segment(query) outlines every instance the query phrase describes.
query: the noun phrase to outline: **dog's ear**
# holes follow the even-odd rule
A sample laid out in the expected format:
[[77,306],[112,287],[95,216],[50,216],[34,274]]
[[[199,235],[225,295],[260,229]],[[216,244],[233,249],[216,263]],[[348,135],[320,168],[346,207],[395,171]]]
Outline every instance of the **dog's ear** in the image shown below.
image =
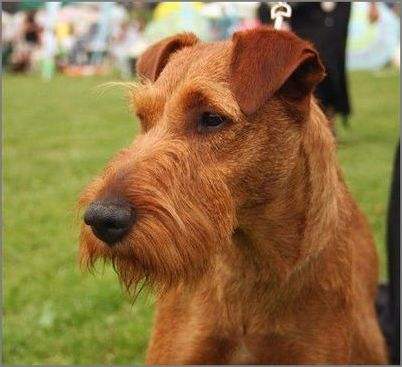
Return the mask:
[[296,36],[290,32],[274,30],[266,27],[259,28],[235,33],[232,40],[233,48],[230,69],[230,88],[239,104],[242,111],[246,114],[252,114],[257,110],[271,97],[278,92],[285,93],[290,98],[301,101],[312,92],[314,88],[325,76],[324,68],[315,49],[312,45]]
[[193,46],[200,40],[192,33],[181,33],[164,39],[149,47],[140,57],[136,66],[137,74],[142,78],[146,78],[152,81],[156,81],[168,61],[171,54],[185,47]]

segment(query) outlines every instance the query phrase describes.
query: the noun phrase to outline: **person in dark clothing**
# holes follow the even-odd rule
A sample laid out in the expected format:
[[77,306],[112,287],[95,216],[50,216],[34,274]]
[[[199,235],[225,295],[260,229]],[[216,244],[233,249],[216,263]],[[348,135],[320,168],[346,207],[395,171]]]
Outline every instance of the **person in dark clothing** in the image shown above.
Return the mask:
[[21,33],[20,39],[11,57],[12,70],[15,72],[25,72],[31,69],[32,65],[33,54],[37,51],[41,43],[41,39],[42,27],[37,23],[35,19],[36,11],[31,11],[26,13]]
[[389,298],[391,325],[391,334],[389,340],[391,359],[392,364],[400,364],[400,142],[397,148],[394,162],[393,175],[391,186],[391,191],[388,208],[387,229],[387,242],[388,262]]
[[262,24],[268,24],[271,22],[270,13],[270,9],[269,5],[265,2],[261,2],[257,9],[257,17],[261,23]]
[[390,364],[400,365],[400,144],[399,142],[395,155],[388,209],[387,222],[387,239],[388,279],[388,284],[381,284],[377,295],[376,306],[380,324],[384,334],[389,350]]
[[338,113],[345,117],[349,115],[351,111],[345,70],[346,50],[347,33],[350,15],[351,6],[351,2],[335,3],[312,3],[289,3],[292,7],[292,16],[290,19],[290,25],[292,30],[301,37],[311,41],[319,51],[322,60],[326,68],[327,75],[321,83],[317,86],[316,94],[328,116],[332,118]]
[[42,30],[40,26],[36,23],[35,18],[36,11],[32,11],[28,13],[27,12],[26,18],[24,22],[24,39],[26,42],[35,46],[39,45],[40,41],[40,34]]
[[[317,2],[289,2],[292,8],[292,17],[288,20],[291,30],[302,38],[306,39],[313,43],[316,48],[319,52],[326,69],[327,74],[323,81],[317,86],[316,95],[329,119],[332,121],[336,114],[340,114],[347,118],[351,112],[346,74],[345,69],[347,32],[350,15],[351,2],[340,3],[330,2],[323,3]],[[260,22],[264,24],[271,23],[270,14],[270,10],[266,3],[261,3],[257,11]]]

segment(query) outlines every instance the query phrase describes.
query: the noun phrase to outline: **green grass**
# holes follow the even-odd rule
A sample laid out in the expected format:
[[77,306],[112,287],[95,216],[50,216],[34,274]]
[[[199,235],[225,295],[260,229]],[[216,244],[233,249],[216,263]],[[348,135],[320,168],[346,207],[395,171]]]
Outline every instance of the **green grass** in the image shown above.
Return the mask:
[[[129,143],[137,131],[136,125],[126,106],[123,92],[113,89],[99,97],[93,88],[109,79],[97,78],[73,79],[59,76],[47,84],[36,77],[5,76],[3,83],[4,195],[3,298],[3,362],[7,364],[131,364],[143,362],[153,314],[152,297],[141,296],[133,305],[123,294],[113,272],[109,268],[95,276],[80,272],[76,262],[78,230],[74,218],[76,200],[81,189],[104,165],[113,152]],[[382,74],[354,73],[351,78],[352,96],[354,111],[350,130],[339,130],[340,146],[339,155],[350,187],[370,220],[382,258],[382,267],[384,276],[384,228],[393,155],[399,133],[399,74],[392,72]]]

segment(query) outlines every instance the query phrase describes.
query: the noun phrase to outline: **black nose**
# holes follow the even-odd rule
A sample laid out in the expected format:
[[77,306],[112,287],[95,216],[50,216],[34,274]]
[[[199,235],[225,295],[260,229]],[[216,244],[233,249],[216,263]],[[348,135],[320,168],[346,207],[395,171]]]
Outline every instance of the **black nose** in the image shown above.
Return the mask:
[[122,200],[104,199],[92,203],[87,209],[84,216],[84,222],[91,227],[95,236],[109,245],[113,245],[124,237],[130,229],[135,220],[135,214],[133,209],[130,204]]

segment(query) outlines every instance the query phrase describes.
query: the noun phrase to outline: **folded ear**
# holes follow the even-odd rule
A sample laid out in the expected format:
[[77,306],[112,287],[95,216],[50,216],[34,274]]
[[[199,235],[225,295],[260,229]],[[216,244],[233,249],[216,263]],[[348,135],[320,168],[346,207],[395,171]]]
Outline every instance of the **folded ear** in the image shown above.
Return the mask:
[[193,46],[200,40],[192,33],[182,33],[164,39],[149,47],[140,57],[136,65],[137,75],[143,78],[146,78],[152,81],[156,81],[168,61],[171,54],[185,47]]
[[252,114],[257,110],[271,97],[279,91],[287,94],[289,98],[300,101],[310,94],[314,88],[325,76],[324,68],[320,60],[317,52],[312,45],[290,32],[274,30],[267,27],[262,27],[255,29],[235,33],[232,40],[233,44],[232,57],[230,67],[230,85],[232,92],[236,98],[242,111],[246,114]]

